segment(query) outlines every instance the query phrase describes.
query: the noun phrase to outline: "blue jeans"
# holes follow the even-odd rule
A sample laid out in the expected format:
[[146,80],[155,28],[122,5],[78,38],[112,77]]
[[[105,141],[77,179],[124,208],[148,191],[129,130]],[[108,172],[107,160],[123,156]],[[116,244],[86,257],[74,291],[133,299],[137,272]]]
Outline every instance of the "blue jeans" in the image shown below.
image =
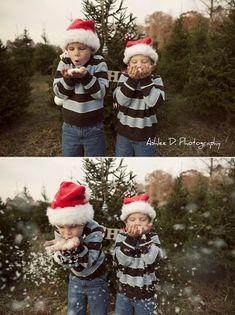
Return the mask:
[[105,139],[103,123],[101,122],[89,127],[78,127],[64,122],[62,128],[62,152],[63,156],[68,157],[90,156],[88,157],[96,156],[105,156]]
[[117,134],[116,146],[115,155],[117,157],[131,157],[135,156],[138,157],[155,157],[156,155],[156,146],[154,145],[149,145],[147,144],[147,140],[145,141],[136,141],[130,140],[127,138],[119,134]]
[[67,315],[86,315],[87,306],[89,303],[90,311],[89,315],[107,315],[108,305],[108,293],[106,280],[106,276],[103,275],[92,280],[82,280],[74,275],[70,274],[69,280],[68,297],[68,306]]
[[116,299],[115,311],[115,315],[135,315],[152,315],[154,314],[155,306],[155,302],[154,298],[146,299],[130,299],[123,294],[119,293],[118,292]]

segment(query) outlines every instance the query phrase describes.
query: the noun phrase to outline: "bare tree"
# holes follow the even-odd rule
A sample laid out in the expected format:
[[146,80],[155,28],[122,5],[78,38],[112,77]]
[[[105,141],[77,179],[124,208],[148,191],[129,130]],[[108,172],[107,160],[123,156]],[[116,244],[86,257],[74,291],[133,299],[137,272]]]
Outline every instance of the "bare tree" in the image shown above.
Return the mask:
[[227,1],[225,0],[200,0],[200,2],[204,4],[206,8],[206,12],[209,14],[211,21],[213,18],[214,14],[218,9],[223,8],[221,7],[227,3]]

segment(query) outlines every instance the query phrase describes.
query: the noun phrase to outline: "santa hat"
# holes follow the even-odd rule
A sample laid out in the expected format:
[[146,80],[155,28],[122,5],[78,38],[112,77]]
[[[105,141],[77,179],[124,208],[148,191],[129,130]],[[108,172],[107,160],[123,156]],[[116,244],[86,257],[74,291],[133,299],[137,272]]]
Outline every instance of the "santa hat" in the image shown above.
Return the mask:
[[96,32],[95,31],[95,25],[93,20],[87,20],[77,19],[72,22],[72,23],[67,29],[64,35],[63,39],[63,43],[62,45],[64,49],[66,49],[68,44],[70,43],[77,42],[84,44],[92,48],[93,52],[97,52],[100,47],[100,41],[98,36]]
[[156,216],[156,213],[152,206],[149,203],[149,196],[146,194],[142,195],[138,195],[131,197],[125,197],[123,203],[122,210],[121,208],[122,215],[121,213],[120,219],[123,221],[125,221],[130,214],[138,212],[148,215],[151,219],[152,220],[154,220]]
[[72,182],[62,182],[59,189],[54,198],[53,202],[51,203],[51,207],[47,207],[47,214],[49,221],[52,225],[71,225],[84,224],[93,219],[94,213],[92,205],[88,202],[89,196],[87,191],[87,187],[80,185],[78,185]]
[[128,41],[126,45],[126,48],[124,52],[124,58],[123,60],[125,64],[129,64],[128,63],[132,56],[139,55],[139,54],[147,56],[156,64],[158,60],[158,55],[156,51],[152,48],[151,43],[152,45],[152,40],[150,37],[146,37],[146,38],[134,41]]

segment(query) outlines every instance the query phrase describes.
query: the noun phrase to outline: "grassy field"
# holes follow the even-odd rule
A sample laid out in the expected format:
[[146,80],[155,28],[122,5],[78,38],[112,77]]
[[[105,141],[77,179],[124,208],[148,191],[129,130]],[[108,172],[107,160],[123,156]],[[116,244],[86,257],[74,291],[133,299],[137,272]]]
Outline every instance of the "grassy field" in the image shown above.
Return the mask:
[[[46,239],[51,239],[51,233],[46,233],[39,236],[37,240],[30,241],[30,250],[27,256],[27,265],[18,279],[8,283],[4,288],[0,287],[0,314],[3,315],[66,315],[67,305],[67,300],[68,270],[63,270],[60,266],[49,259],[45,252],[43,245]],[[159,278],[159,282],[156,288],[157,294],[156,306],[158,310],[157,315],[171,315],[175,314],[186,315],[232,315],[235,306],[234,301],[234,287],[232,281],[232,275],[228,273],[226,278],[217,273],[216,277],[211,274],[204,277],[194,277],[189,273],[176,280],[172,274],[170,278],[168,276],[169,271],[165,273],[160,270],[155,272]],[[115,290],[116,284],[116,278],[108,277],[110,291],[109,298],[109,315],[114,315],[114,307],[116,294]],[[114,268],[108,263],[107,269]],[[164,265],[160,265],[161,270]],[[90,313],[88,309],[87,315]]]
[[[188,315],[229,315],[233,314],[234,306],[234,289],[231,283],[224,281],[210,281],[210,282],[195,280],[190,283],[190,285],[181,284],[169,286],[158,293],[157,303],[158,315],[171,315],[175,314]],[[36,287],[33,281],[13,283],[7,289],[0,291],[0,315],[7,315],[66,315],[67,305],[67,280],[63,276],[63,280],[58,278],[55,284],[48,282]],[[114,309],[115,295],[110,296],[112,303],[109,308],[109,315],[114,315]],[[111,286],[115,286],[114,282]],[[88,309],[87,315],[90,313]]]
[[[219,116],[216,121],[208,123],[206,120],[200,120],[192,115],[189,109],[185,110],[186,107],[185,100],[178,96],[167,94],[167,100],[158,113],[159,121],[158,130],[155,141],[159,156],[234,156],[234,149],[235,127],[230,123],[219,123]],[[61,108],[51,103],[48,83],[49,78],[38,75],[32,76],[32,101],[24,116],[14,124],[0,131],[0,156],[61,156],[61,129],[62,123]],[[107,155],[112,157],[114,153],[115,135],[113,130],[113,137],[109,137],[107,141]]]
[[60,141],[62,120],[60,107],[50,104],[50,98],[48,80],[50,78],[37,75],[32,77],[32,99],[31,103],[22,119],[0,132],[0,156],[47,156],[51,157],[61,155]]

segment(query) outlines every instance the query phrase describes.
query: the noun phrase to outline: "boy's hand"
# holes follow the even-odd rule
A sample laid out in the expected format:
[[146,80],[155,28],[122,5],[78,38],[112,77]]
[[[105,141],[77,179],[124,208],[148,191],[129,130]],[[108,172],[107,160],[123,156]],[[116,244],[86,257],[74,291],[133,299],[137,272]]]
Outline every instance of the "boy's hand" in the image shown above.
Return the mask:
[[81,78],[85,76],[87,72],[87,69],[85,67],[81,66],[81,67],[69,69],[67,68],[63,68],[61,71],[62,76],[66,78]]
[[152,69],[153,71],[153,66],[149,64],[145,64],[147,65],[141,65],[143,66],[139,67],[136,65],[128,66],[127,68],[129,77],[133,78],[131,79],[136,79],[136,80],[147,77],[147,76],[151,75]]
[[140,75],[139,70],[137,67],[137,65],[131,65],[130,67],[130,64],[127,68],[127,70],[129,77],[136,80],[140,78],[139,75]]
[[79,247],[80,243],[80,241],[78,237],[75,237],[71,238],[67,240],[66,241],[62,247],[61,251],[62,249],[62,251],[67,250],[69,250]]
[[144,78],[150,76],[152,72],[153,68],[153,66],[149,64],[145,64],[147,65],[144,65],[141,67],[140,74],[139,73],[140,78]]
[[64,245],[66,241],[65,239],[56,240],[54,239],[55,240],[46,241],[44,244],[46,250],[48,254],[50,254],[55,252],[59,250],[61,250],[61,249]]
[[138,224],[131,225],[126,227],[126,232],[129,236],[136,237],[140,236],[141,235],[149,233],[152,227],[152,224],[150,223],[148,224],[143,226],[139,226]]
[[67,240],[63,239],[57,240],[46,241],[44,244],[46,250],[49,254],[53,253],[57,251],[62,251],[74,249],[80,245],[80,241],[78,237],[74,237],[72,238]]

